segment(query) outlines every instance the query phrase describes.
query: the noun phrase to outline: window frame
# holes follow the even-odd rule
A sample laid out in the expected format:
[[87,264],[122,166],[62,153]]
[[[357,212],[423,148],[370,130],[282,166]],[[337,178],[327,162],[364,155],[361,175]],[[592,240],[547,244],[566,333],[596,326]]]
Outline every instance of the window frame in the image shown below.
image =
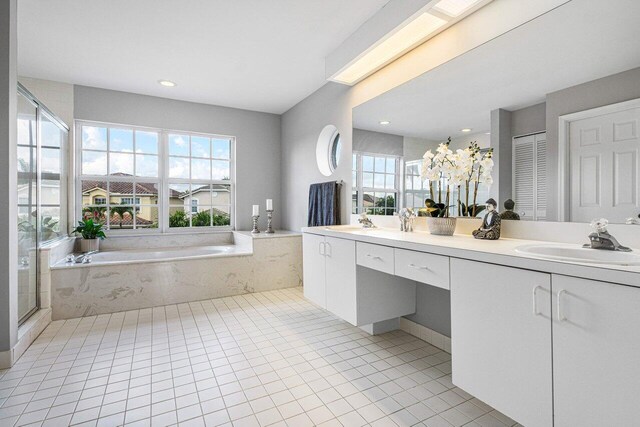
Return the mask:
[[[383,216],[392,216],[398,213],[403,205],[403,197],[402,184],[404,163],[402,157],[390,154],[374,153],[359,151],[353,151],[351,161],[353,164],[353,156],[356,156],[356,169],[352,171],[352,176],[355,171],[355,182],[352,182],[351,205],[351,214],[359,214],[365,211],[364,202],[364,192],[375,193],[383,193],[387,194],[391,193],[395,193],[395,210],[390,214]],[[375,187],[375,179],[373,187],[364,187],[363,182],[363,156],[378,157],[384,157],[386,163],[386,159],[391,159],[395,160],[394,189],[384,188],[379,188]],[[353,210],[353,194],[355,191],[357,195],[356,208],[355,213]],[[385,171],[384,175],[393,175]],[[376,215],[374,214],[366,213],[369,215]]]
[[[75,186],[74,196],[75,206],[73,210],[75,223],[82,218],[82,181],[90,180],[95,181],[157,184],[158,191],[158,205],[133,205],[133,207],[158,207],[158,228],[138,228],[121,230],[109,224],[108,233],[112,235],[122,235],[131,236],[138,235],[178,233],[211,233],[235,230],[235,218],[236,202],[235,187],[236,137],[230,135],[196,132],[182,130],[150,127],[118,123],[87,120],[74,120],[75,135],[73,139],[75,160],[74,182]],[[123,177],[116,175],[110,175],[107,166],[107,175],[82,175],[82,130],[83,126],[125,129],[134,131],[153,132],[158,132],[158,177],[136,177],[134,168],[134,175],[130,177]],[[221,180],[185,179],[169,178],[169,152],[168,147],[170,134],[176,134],[205,137],[212,139],[228,139],[230,144],[229,157],[229,181]],[[177,183],[205,183],[212,186],[217,185],[229,186],[229,225],[224,226],[180,227],[169,227],[169,190],[170,184]],[[109,155],[109,130],[107,130],[107,158]],[[109,201],[109,193],[106,200]],[[133,195],[134,201],[137,197]]]

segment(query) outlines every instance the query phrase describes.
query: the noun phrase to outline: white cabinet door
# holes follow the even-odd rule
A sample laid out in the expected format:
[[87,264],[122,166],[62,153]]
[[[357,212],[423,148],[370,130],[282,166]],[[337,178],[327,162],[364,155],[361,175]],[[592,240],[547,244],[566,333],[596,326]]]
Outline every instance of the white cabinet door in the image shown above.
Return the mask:
[[326,237],[326,309],[343,319],[355,325],[357,324],[356,278],[356,242],[351,240]]
[[326,307],[325,274],[325,236],[303,233],[303,282],[304,296],[311,301],[325,309]]
[[640,418],[640,316],[640,289],[636,288],[563,276],[553,275],[554,302],[553,347],[554,375],[555,427],[592,426],[627,426],[638,425]]
[[552,405],[551,298],[550,275],[530,271],[451,258],[452,367],[453,383],[483,401],[527,427],[552,427]]

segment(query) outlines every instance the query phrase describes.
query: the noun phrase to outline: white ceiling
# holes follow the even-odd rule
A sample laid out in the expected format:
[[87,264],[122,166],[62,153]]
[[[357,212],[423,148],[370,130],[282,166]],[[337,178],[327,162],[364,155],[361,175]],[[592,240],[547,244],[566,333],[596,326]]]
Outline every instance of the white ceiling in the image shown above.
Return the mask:
[[[19,75],[164,97],[276,113],[284,112],[325,83],[324,58],[361,25],[384,6],[389,0],[215,0],[172,1],[168,0],[111,0],[107,1],[67,0],[20,0],[18,6],[18,69]],[[167,79],[178,83],[176,88],[164,88],[156,82],[161,79]]]
[[[356,108],[353,115],[354,127],[394,134],[438,140],[460,136],[462,128],[472,128],[474,132],[488,131],[490,127],[490,111],[499,108],[512,110],[543,102],[546,94],[561,89],[640,66],[640,33],[637,21],[640,14],[640,0],[612,0],[605,2],[590,0],[574,0],[471,51],[411,81]],[[388,120],[392,123],[387,126],[379,125],[380,120]]]

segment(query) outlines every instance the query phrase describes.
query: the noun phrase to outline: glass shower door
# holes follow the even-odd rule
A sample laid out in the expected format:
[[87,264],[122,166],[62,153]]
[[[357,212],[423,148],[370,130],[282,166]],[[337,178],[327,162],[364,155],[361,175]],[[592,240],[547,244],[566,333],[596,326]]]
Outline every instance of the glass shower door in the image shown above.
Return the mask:
[[67,234],[66,196],[67,192],[66,153],[69,129],[38,100],[22,86],[18,86],[17,141],[18,221],[18,304],[19,323],[23,322],[39,308],[39,249],[42,244]]
[[37,203],[38,199],[37,166],[37,137],[38,131],[37,120],[38,112],[37,105],[25,97],[22,93],[18,93],[17,153],[18,157],[17,170],[18,200],[18,316],[21,322],[36,310],[38,306],[38,231]]

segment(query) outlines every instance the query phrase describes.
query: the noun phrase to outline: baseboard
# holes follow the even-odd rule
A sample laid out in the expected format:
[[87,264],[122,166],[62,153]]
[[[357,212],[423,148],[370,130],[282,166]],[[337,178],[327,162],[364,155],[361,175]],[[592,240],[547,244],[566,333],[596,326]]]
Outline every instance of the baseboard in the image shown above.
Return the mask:
[[437,332],[431,329],[403,317],[400,320],[400,329],[416,337],[421,339],[438,348],[450,354],[451,352],[451,338]]
[[51,308],[37,310],[18,330],[18,341],[12,349],[0,352],[0,369],[10,368],[24,353],[51,322]]

